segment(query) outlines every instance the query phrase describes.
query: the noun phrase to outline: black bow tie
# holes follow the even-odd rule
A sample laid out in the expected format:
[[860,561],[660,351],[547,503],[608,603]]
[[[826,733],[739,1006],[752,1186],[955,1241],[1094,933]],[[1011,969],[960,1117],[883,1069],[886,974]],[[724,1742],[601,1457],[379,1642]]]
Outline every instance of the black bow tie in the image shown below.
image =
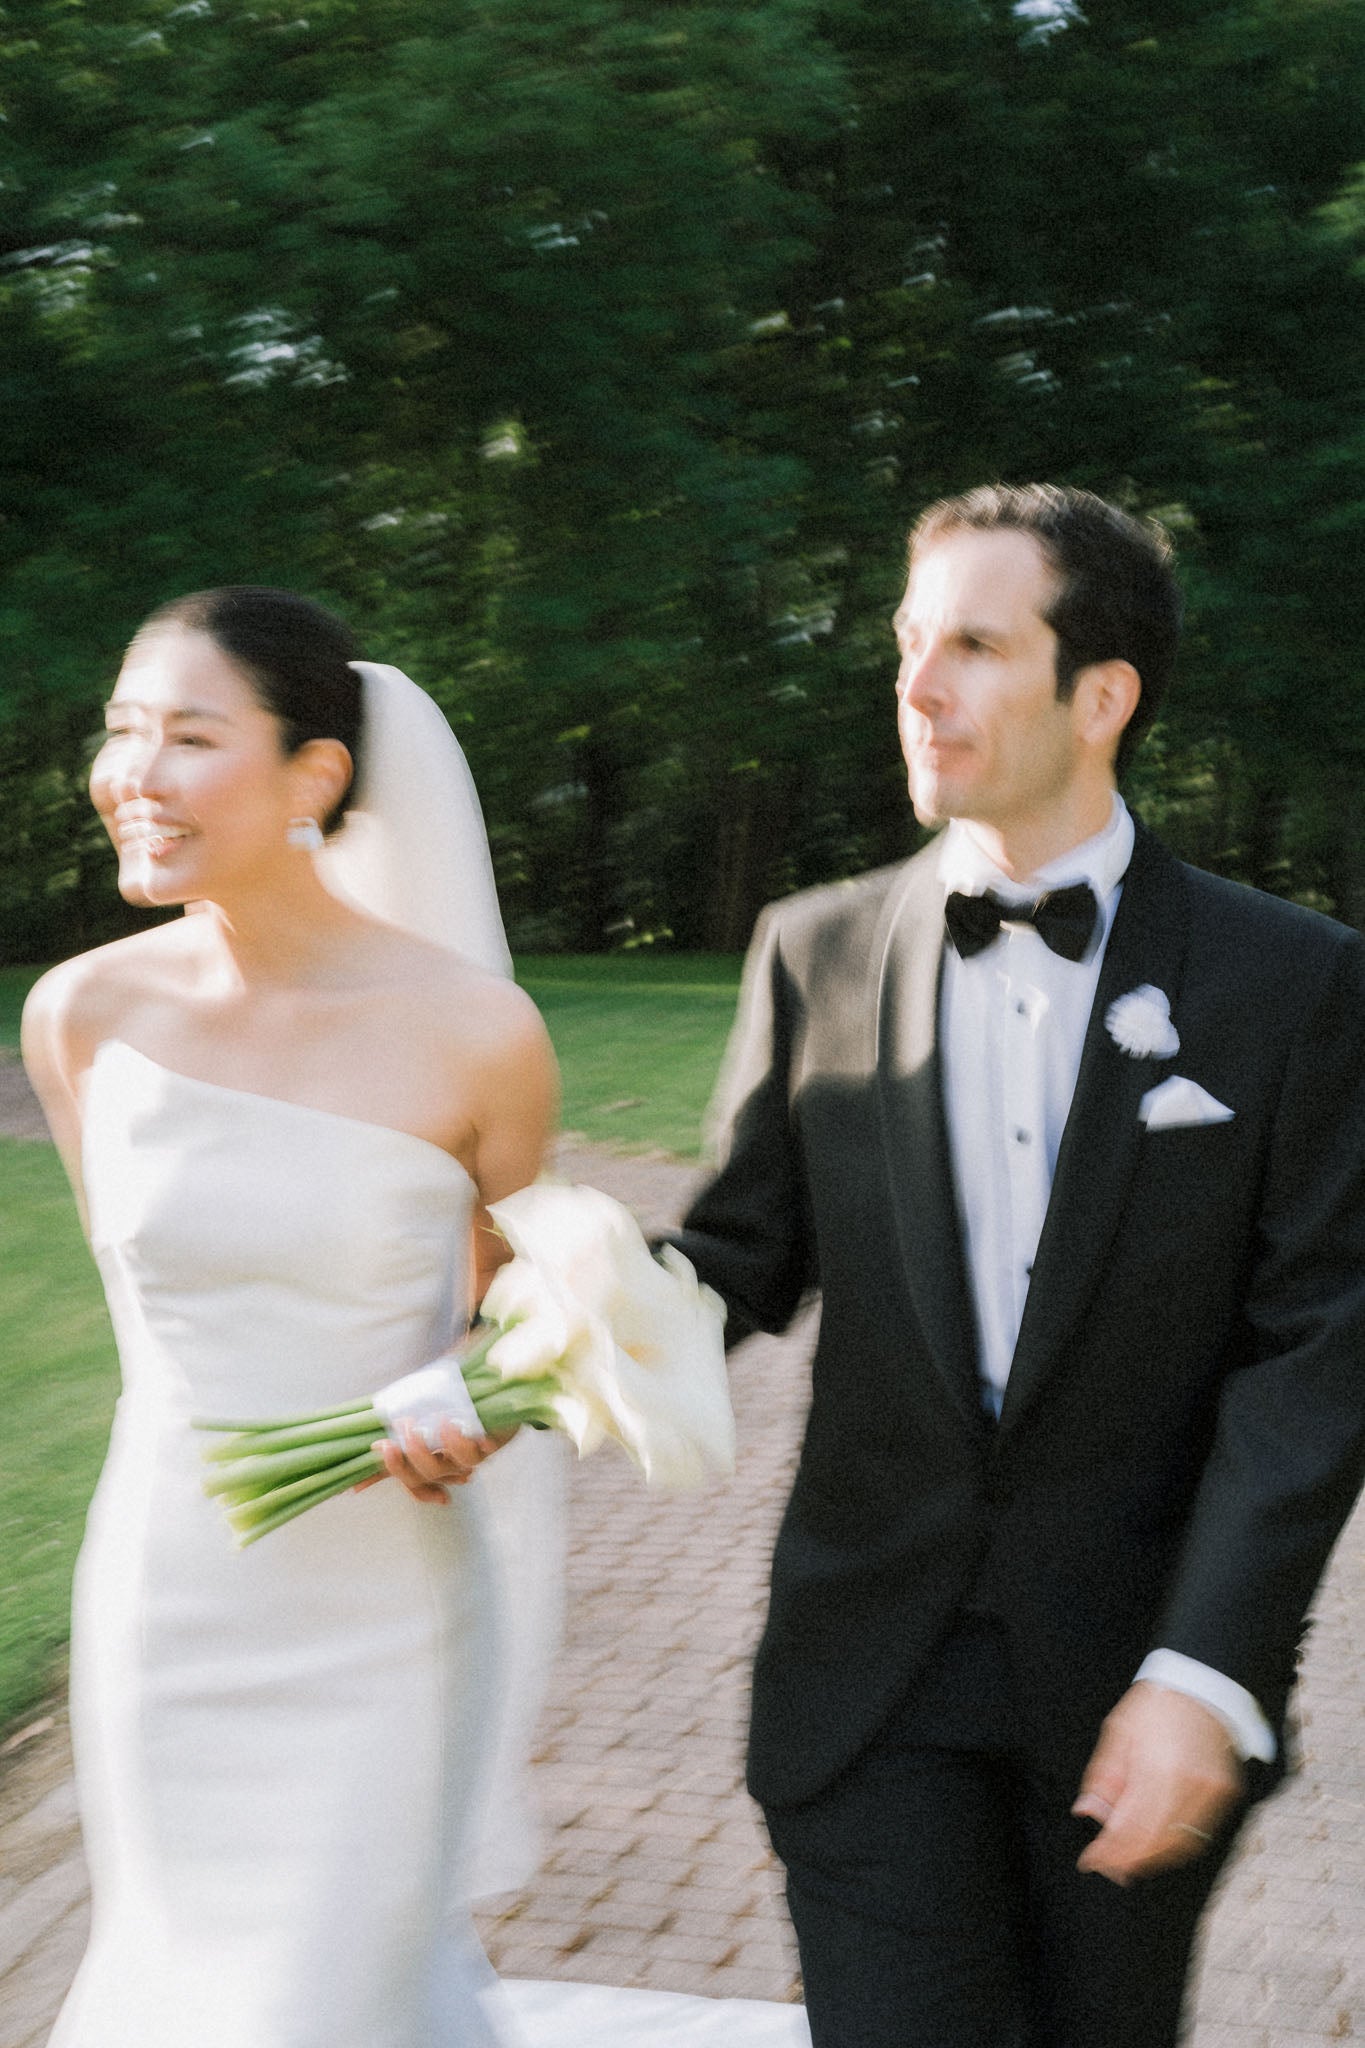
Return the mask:
[[1045,892],[1032,903],[1008,904],[989,890],[977,895],[951,892],[945,902],[945,919],[949,935],[960,957],[969,958],[991,944],[998,935],[1002,922],[1033,924],[1050,950],[1075,963],[1082,959],[1093,937],[1098,914],[1097,898],[1088,884],[1083,883]]

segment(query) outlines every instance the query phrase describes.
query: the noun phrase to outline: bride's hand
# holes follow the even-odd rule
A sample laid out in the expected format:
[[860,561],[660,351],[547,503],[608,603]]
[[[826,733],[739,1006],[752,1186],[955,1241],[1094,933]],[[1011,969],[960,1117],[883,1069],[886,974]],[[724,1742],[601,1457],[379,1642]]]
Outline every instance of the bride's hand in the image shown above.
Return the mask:
[[386,1437],[377,1441],[373,1447],[383,1460],[388,1476],[399,1480],[416,1500],[444,1505],[448,1503],[447,1487],[466,1483],[480,1464],[510,1438],[506,1435],[470,1439],[452,1423],[442,1425],[439,1450],[430,1446],[411,1424],[403,1424],[401,1445]]

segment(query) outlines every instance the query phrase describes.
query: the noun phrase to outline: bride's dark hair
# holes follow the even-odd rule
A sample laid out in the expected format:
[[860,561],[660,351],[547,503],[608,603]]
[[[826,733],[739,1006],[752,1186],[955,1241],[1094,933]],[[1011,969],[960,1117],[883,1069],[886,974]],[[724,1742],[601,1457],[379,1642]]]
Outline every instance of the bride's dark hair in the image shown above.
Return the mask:
[[[169,624],[206,634],[247,677],[263,706],[280,722],[284,751],[291,755],[312,739],[326,738],[341,741],[358,767],[362,737],[362,684],[351,664],[361,652],[345,624],[322,606],[293,593],[268,587],[227,586],[185,595],[158,608],[145,620],[136,637]],[[325,832],[333,831],[344,815],[348,800],[345,796],[321,823]]]

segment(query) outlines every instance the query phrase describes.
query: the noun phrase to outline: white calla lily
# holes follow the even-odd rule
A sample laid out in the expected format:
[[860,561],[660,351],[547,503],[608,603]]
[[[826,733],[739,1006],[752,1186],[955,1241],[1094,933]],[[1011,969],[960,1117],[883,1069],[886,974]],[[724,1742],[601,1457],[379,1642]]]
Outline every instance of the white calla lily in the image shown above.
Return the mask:
[[[526,1260],[563,1309],[573,1302],[597,1339],[574,1347],[555,1368],[562,1385],[580,1396],[606,1432],[626,1450],[650,1482],[680,1486],[701,1485],[708,1474],[733,1471],[735,1444],[723,1349],[724,1307],[712,1290],[700,1286],[688,1261],[671,1246],[654,1258],[628,1210],[594,1189],[539,1183],[491,1206],[490,1214],[517,1254],[505,1274]],[[503,1309],[490,1290],[482,1312],[499,1320]]]
[[489,1350],[489,1361],[506,1379],[533,1378],[555,1369],[565,1354],[589,1335],[585,1317],[572,1311],[544,1275],[527,1261],[516,1259],[499,1269],[484,1298],[480,1316],[503,1331]]

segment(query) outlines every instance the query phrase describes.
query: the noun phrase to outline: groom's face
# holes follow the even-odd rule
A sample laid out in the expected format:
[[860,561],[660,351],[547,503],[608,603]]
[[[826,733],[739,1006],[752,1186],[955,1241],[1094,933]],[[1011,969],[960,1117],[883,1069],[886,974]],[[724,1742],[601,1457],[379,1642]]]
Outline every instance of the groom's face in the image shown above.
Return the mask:
[[927,825],[958,817],[1008,832],[1045,823],[1066,805],[1080,762],[1072,703],[1058,700],[1056,681],[1057,638],[1044,617],[1057,586],[1055,574],[1034,538],[1017,530],[948,532],[916,558],[895,623],[901,658],[897,686],[899,732],[916,816]]

